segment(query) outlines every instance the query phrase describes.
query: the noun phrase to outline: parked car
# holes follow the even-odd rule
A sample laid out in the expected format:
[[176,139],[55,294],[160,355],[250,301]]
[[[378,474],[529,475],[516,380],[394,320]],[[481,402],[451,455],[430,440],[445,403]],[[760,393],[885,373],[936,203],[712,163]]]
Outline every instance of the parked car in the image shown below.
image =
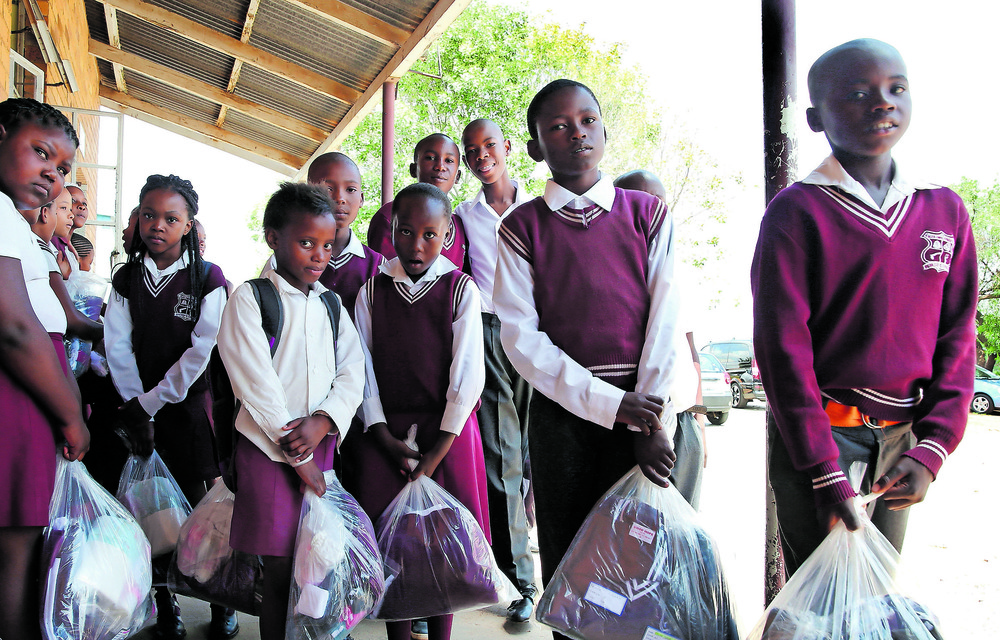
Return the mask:
[[766,401],[765,391],[761,382],[751,340],[730,340],[732,341],[712,342],[702,347],[701,352],[708,353],[716,357],[722,364],[730,376],[731,408],[744,408],[750,400],[757,400]]
[[980,366],[976,366],[974,388],[974,395],[971,404],[971,411],[980,414],[990,414],[1000,405],[1000,376]]
[[718,425],[724,424],[729,417],[731,397],[730,385],[731,379],[728,373],[719,360],[711,354],[702,352],[699,356],[701,371],[702,391],[703,403],[707,409],[707,417],[711,424]]

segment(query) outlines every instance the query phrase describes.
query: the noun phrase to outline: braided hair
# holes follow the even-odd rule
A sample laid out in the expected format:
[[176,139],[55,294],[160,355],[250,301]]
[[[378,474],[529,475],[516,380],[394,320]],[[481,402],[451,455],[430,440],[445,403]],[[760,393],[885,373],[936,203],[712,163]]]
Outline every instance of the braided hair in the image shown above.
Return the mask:
[[0,123],[9,135],[15,131],[26,122],[33,122],[39,125],[59,129],[63,131],[77,149],[79,145],[79,140],[74,128],[66,116],[53,106],[27,98],[12,98],[0,102]]
[[[190,272],[191,294],[193,298],[193,316],[196,323],[200,315],[200,308],[207,270],[199,250],[197,234],[192,223],[192,229],[181,238],[181,256],[186,254]],[[155,174],[149,176],[139,195],[140,206],[146,195],[155,190],[166,190],[178,194],[185,200],[189,217],[193,223],[198,210],[198,196],[191,182],[172,174],[167,176]],[[138,226],[133,235],[126,266],[129,270],[130,290],[135,291],[137,287],[141,286],[144,275],[144,260],[148,250],[141,237]]]

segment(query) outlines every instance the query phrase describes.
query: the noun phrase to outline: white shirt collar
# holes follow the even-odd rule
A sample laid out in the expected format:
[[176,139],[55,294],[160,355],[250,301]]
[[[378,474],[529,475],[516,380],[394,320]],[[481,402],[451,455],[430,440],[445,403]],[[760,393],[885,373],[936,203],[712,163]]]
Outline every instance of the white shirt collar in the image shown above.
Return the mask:
[[929,182],[908,180],[900,170],[898,161],[893,160],[894,176],[884,202],[881,207],[876,204],[864,186],[848,173],[837,159],[831,154],[811,173],[801,182],[808,184],[836,187],[860,200],[872,208],[885,212],[901,200],[919,189],[935,189],[941,186]]
[[[511,181],[515,189],[515,196],[512,204],[508,211],[509,212],[532,199],[519,184],[516,180],[512,179]],[[481,187],[474,199],[472,201],[474,207],[481,207],[485,210],[490,212],[498,217],[503,217],[496,213],[495,209],[486,201],[484,189]]]
[[598,182],[584,194],[578,195],[557,184],[551,178],[547,181],[543,198],[550,211],[556,211],[568,205],[576,209],[582,209],[592,203],[597,205],[606,211],[610,211],[613,206],[616,194],[612,177],[602,175]]
[[[272,281],[278,289],[279,294],[284,293],[290,295],[302,295],[301,291],[292,285],[282,276],[275,270],[270,270],[263,277]],[[308,297],[313,297],[318,296],[327,291],[326,287],[318,281],[310,287]]]
[[351,233],[349,241],[347,245],[341,254],[341,256],[337,256],[335,259],[340,257],[347,253],[351,254],[358,257],[364,257],[364,251],[363,246],[364,246],[353,230],[350,230]]
[[186,251],[182,250],[178,260],[161,270],[157,266],[152,257],[147,254],[144,258],[144,265],[153,276],[157,280],[166,276],[174,273],[188,266]]
[[379,270],[393,278],[394,282],[399,282],[404,284],[411,288],[424,285],[434,281],[445,274],[458,269],[449,259],[442,255],[439,255],[422,276],[415,283],[411,280],[409,275],[402,266],[398,257],[396,257],[380,265]]

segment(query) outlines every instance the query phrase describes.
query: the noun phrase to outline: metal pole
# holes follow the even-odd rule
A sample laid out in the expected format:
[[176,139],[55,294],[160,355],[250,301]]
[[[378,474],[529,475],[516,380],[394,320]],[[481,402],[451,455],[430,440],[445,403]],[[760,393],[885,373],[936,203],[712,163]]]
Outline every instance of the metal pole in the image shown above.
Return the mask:
[[396,93],[398,78],[391,78],[383,83],[382,139],[382,166],[381,189],[381,201],[383,205],[392,200],[393,194],[394,158],[393,156],[395,133],[394,129]]
[[[776,194],[795,180],[797,172],[797,141],[794,125],[797,110],[795,20],[795,0],[762,0],[762,54],[765,185],[766,202],[770,202]],[[765,483],[766,507],[764,598],[766,607],[785,584],[785,570],[779,535],[773,491],[768,478]],[[766,418],[770,424],[770,411]]]

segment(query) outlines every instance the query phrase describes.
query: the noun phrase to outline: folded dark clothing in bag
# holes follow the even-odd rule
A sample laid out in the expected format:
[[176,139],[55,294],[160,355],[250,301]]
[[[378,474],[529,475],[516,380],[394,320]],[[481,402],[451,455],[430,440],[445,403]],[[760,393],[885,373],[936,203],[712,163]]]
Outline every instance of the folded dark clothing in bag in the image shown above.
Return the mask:
[[[728,589],[722,576],[714,546],[707,534],[692,522],[693,512],[674,488],[659,489],[664,495],[648,494],[647,479],[631,477],[635,470],[610,490],[588,517],[546,589],[539,604],[539,620],[574,638],[621,640],[673,638],[680,640],[740,640],[731,610]],[[645,501],[641,497],[655,500],[656,506]],[[672,496],[683,504],[673,504]]]
[[260,616],[263,584],[263,566],[260,556],[233,551],[231,556],[217,568],[210,578],[205,583],[199,582],[195,577],[183,575],[177,568],[176,560],[170,567],[169,586],[176,593],[230,608],[255,616]]

